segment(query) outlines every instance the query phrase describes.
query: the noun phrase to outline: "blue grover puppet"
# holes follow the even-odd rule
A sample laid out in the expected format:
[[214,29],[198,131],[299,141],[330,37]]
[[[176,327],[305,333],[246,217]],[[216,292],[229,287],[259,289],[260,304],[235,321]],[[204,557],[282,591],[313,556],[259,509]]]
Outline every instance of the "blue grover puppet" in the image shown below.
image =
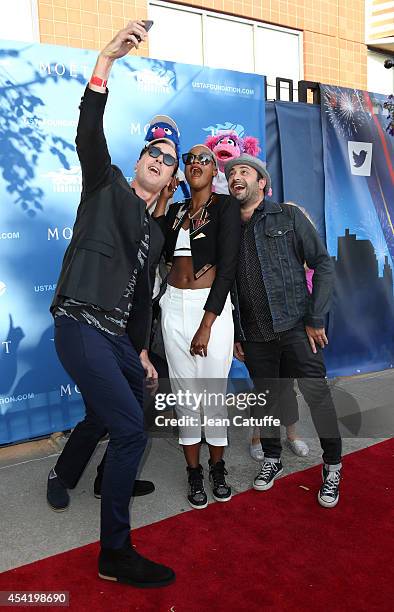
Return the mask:
[[[166,138],[170,140],[174,143],[179,159],[180,157],[180,144],[179,137],[180,135],[178,127],[174,120],[170,117],[165,115],[156,115],[151,119],[145,139],[147,143],[160,138]],[[185,180],[185,177],[182,171],[178,169],[177,177],[184,197],[189,199],[190,195],[189,190]]]

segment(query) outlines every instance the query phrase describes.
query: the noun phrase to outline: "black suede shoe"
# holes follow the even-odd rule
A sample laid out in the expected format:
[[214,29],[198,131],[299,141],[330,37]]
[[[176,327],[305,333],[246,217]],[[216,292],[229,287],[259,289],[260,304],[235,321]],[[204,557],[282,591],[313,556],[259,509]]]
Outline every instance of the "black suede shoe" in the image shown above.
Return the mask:
[[64,485],[60,480],[53,469],[49,473],[47,485],[47,500],[50,507],[55,511],[60,512],[65,510],[69,507],[70,499],[67,489]]
[[138,480],[136,479],[134,483],[133,494],[134,497],[139,496],[143,496],[152,493],[155,489],[154,483],[150,481],[144,480]]
[[[132,492],[133,497],[146,495],[152,493],[155,489],[154,483],[150,481],[144,480],[138,480],[136,479],[134,483],[133,494]],[[102,474],[99,470],[94,482],[94,495],[97,499],[101,499]]]
[[153,588],[167,586],[175,581],[175,574],[173,570],[161,564],[156,563],[145,558],[135,551],[128,540],[123,548],[119,549],[108,549],[102,548],[100,552],[98,565],[99,571],[99,577],[106,580],[119,582],[140,588]]

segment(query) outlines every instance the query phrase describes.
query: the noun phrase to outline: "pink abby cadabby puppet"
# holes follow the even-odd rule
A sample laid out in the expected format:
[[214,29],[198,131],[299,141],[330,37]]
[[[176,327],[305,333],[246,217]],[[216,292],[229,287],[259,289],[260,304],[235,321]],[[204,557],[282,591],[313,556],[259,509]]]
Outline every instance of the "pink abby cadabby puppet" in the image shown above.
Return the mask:
[[216,193],[228,194],[228,188],[227,181],[224,174],[224,167],[226,163],[238,157],[243,153],[246,153],[253,156],[257,156],[260,151],[259,140],[251,136],[241,137],[233,130],[220,131],[214,136],[207,137],[205,144],[215,153],[218,163],[218,176],[214,179],[213,188]]

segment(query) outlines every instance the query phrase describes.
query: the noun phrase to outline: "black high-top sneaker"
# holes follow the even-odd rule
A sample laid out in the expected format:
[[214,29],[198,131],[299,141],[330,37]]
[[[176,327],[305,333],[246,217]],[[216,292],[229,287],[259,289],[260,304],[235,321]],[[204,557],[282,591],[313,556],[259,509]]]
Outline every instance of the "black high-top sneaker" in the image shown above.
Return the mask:
[[331,508],[336,506],[339,500],[339,486],[341,478],[341,469],[329,470],[324,464],[323,466],[322,473],[323,483],[318,493],[318,501],[320,505],[327,508]]
[[208,504],[207,497],[204,487],[203,476],[203,469],[201,465],[196,468],[187,467],[188,479],[188,493],[187,498],[190,506],[196,509],[201,509],[206,508]]
[[209,479],[211,484],[214,500],[221,502],[226,502],[230,500],[232,496],[231,488],[226,482],[225,476],[228,474],[227,470],[225,468],[225,462],[221,460],[214,464],[209,459]]
[[267,459],[265,459],[261,465],[260,470],[258,474],[255,478],[253,484],[253,489],[260,491],[264,491],[270,489],[274,484],[275,479],[282,474],[283,470],[282,464],[280,460],[274,462]]

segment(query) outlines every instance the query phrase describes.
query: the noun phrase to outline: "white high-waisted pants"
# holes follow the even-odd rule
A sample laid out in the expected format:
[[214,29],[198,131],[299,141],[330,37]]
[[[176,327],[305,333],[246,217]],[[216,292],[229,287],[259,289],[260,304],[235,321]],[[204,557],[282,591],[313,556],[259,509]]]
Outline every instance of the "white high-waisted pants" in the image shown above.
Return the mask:
[[212,326],[206,357],[190,355],[190,345],[205,312],[203,308],[211,289],[179,289],[169,285],[160,301],[162,316],[162,330],[171,386],[173,393],[189,391],[198,394],[205,390],[209,393],[217,394],[218,400],[201,401],[199,405],[177,405],[177,417],[190,417],[187,423],[193,423],[193,426],[179,426],[180,437],[178,442],[183,445],[191,445],[201,441],[201,412],[205,419],[218,419],[214,425],[205,423],[205,436],[207,443],[217,446],[227,446],[227,428],[225,424],[221,425],[222,420],[227,418],[227,408],[225,402],[219,399],[226,397],[227,380],[232,361],[234,336],[231,301],[228,295],[222,314],[217,317]]

